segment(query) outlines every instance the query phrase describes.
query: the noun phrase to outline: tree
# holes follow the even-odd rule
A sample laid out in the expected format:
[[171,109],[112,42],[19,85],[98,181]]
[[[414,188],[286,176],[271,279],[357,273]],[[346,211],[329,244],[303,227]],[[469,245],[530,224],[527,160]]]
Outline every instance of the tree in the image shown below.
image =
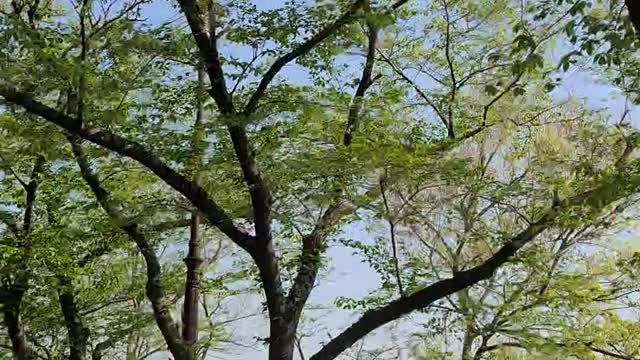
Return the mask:
[[[542,103],[545,77],[554,72],[555,65],[545,61],[545,51],[578,19],[589,19],[584,0],[540,12],[517,1],[477,2],[436,1],[432,3],[348,1],[312,4],[290,1],[275,9],[261,9],[249,2],[220,3],[179,0],[177,4],[189,27],[187,32],[172,23],[158,24],[138,18],[143,2],[126,3],[116,13],[89,0],[75,6],[79,18],[68,19],[51,3],[13,2],[2,17],[2,71],[0,94],[7,106],[7,128],[16,129],[16,138],[50,138],[57,155],[36,153],[48,161],[70,158],[69,145],[79,173],[114,226],[135,244],[146,264],[146,294],[165,344],[175,359],[194,359],[194,289],[199,261],[197,226],[200,216],[243,251],[255,267],[264,294],[269,321],[269,359],[292,359],[301,316],[322,266],[330,238],[348,223],[366,222],[372,204],[382,201],[385,210],[371,217],[387,219],[395,252],[395,211],[390,201],[404,187],[428,185],[438,197],[451,191],[446,179],[458,178],[470,191],[462,212],[477,211],[486,202],[478,196],[484,191],[503,191],[476,174],[463,150],[511,123],[517,128],[529,129],[529,116],[510,118],[502,107],[506,102]],[[548,238],[567,229],[587,228],[634,195],[640,184],[638,160],[630,156],[637,143],[627,130],[618,133],[604,123],[593,128],[576,126],[566,132],[581,131],[578,144],[596,146],[594,152],[554,154],[552,142],[548,162],[527,176],[534,185],[515,195],[515,207],[528,206],[526,221],[502,225],[497,216],[492,231],[478,236],[494,243],[492,249],[475,249],[472,258],[456,256],[446,277],[404,283],[397,259],[393,265],[399,296],[389,297],[362,315],[354,324],[326,343],[311,359],[332,359],[377,328],[490,279],[519,252],[533,248],[536,238]],[[131,216],[126,197],[143,200],[145,190],[166,203],[181,204],[185,199],[194,223],[190,246],[183,334],[170,312],[157,253],[144,228],[146,218]],[[111,167],[137,173],[143,184],[134,184],[132,175],[123,178],[125,188],[115,197],[98,174]],[[27,341],[19,328],[8,326],[16,356],[29,359]],[[285,67],[296,64],[307,79],[297,83],[287,78]],[[208,80],[208,96],[204,96],[201,71],[195,84],[190,74],[203,64]],[[4,303],[14,319],[19,312],[22,295]],[[354,56],[362,66],[348,66],[350,50],[365,51]],[[426,197],[415,211],[420,214],[431,199]],[[12,276],[30,272],[28,268],[9,271]],[[560,62],[565,69],[572,64],[570,55]],[[76,336],[71,349],[84,347]],[[152,219],[155,209],[139,212]],[[513,140],[528,134],[515,131]],[[428,217],[412,221],[422,226]]]
[[[345,242],[359,251],[383,279],[382,287],[363,300],[344,298],[338,302],[342,307],[371,309],[387,302],[399,293],[414,292],[425,280],[438,281],[477,264],[485,253],[494,253],[500,248],[503,235],[530,223],[536,211],[547,205],[550,188],[559,196],[574,186],[582,171],[598,164],[615,145],[594,146],[592,134],[608,130],[598,113],[594,114],[567,106],[545,105],[542,100],[535,104],[544,108],[540,111],[521,106],[502,106],[505,115],[529,109],[526,126],[497,128],[478,142],[460,148],[461,156],[469,161],[468,167],[452,172],[439,171],[427,178],[423,172],[411,182],[390,184],[385,181],[381,201],[372,203],[372,210],[381,213],[374,218],[382,220],[383,229],[373,232],[380,237],[373,245],[350,241]],[[628,339],[611,337],[612,325],[604,332],[602,328],[622,312],[636,311],[637,278],[625,269],[633,257],[624,250],[608,246],[612,237],[634,218],[627,210],[638,200],[633,197],[585,223],[580,213],[562,219],[555,229],[540,234],[536,242],[520,252],[489,279],[443,298],[429,306],[422,316],[415,316],[413,322],[423,325],[416,332],[424,358],[447,358],[478,359],[490,358],[507,347],[523,352],[546,354],[546,358],[588,357],[592,352],[622,358],[633,358],[633,345],[627,345]],[[587,165],[581,170],[575,169],[571,162]],[[451,165],[451,158],[442,161],[447,167]]]

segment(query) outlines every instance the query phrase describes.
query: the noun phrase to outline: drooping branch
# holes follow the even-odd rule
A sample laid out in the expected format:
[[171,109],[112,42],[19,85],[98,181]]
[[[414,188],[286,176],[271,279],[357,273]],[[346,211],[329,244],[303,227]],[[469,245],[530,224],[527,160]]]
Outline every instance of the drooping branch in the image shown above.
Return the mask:
[[349,109],[347,127],[344,134],[344,145],[349,146],[352,140],[353,132],[357,129],[363,107],[364,98],[363,98],[366,91],[373,82],[372,75],[375,59],[376,48],[378,33],[378,29],[373,20],[367,20],[368,34],[368,45],[366,58],[361,77]]
[[557,202],[535,222],[531,224],[517,235],[506,242],[499,250],[480,265],[464,271],[457,273],[451,278],[438,281],[406,297],[395,300],[382,307],[368,311],[351,326],[324,346],[318,353],[311,357],[312,360],[326,360],[333,359],[356,342],[374,330],[411,312],[428,306],[436,301],[484,280],[491,278],[496,270],[510,260],[518,250],[530,242],[543,231],[553,226],[558,215],[571,210],[579,206],[587,206],[600,209],[636,191],[640,185],[640,176],[637,171],[640,165],[637,160],[633,165],[628,166],[594,189]]
[[73,153],[83,178],[90,188],[102,208],[121,230],[125,232],[137,246],[145,261],[147,269],[146,295],[151,303],[156,323],[161,332],[169,350],[176,359],[188,359],[188,354],[180,336],[179,331],[168,309],[168,302],[165,298],[164,290],[160,282],[161,274],[161,266],[153,247],[139,228],[136,222],[131,223],[122,217],[112,201],[108,192],[100,183],[99,179],[93,172],[83,152],[77,137],[70,135],[70,141]]
[[248,249],[253,244],[252,237],[245,232],[236,227],[232,220],[226,213],[201,187],[181,175],[171,168],[157,156],[140,144],[134,141],[128,140],[107,130],[96,128],[79,127],[76,119],[65,114],[34,99],[31,95],[21,92],[6,84],[0,82],[0,95],[7,101],[21,106],[31,113],[42,117],[46,120],[84,139],[113,151],[123,156],[136,160],[154,173],[169,185],[184,196],[205,215],[210,222],[233,241],[244,249]]
[[361,9],[367,0],[356,0],[348,9],[348,10],[332,23],[318,32],[309,39],[298,46],[290,52],[282,56],[275,61],[264,75],[257,88],[244,108],[243,113],[246,115],[252,114],[255,110],[270,83],[282,69],[286,65],[297,58],[305,55],[321,42],[334,34],[343,26],[353,21],[356,17],[357,12]]

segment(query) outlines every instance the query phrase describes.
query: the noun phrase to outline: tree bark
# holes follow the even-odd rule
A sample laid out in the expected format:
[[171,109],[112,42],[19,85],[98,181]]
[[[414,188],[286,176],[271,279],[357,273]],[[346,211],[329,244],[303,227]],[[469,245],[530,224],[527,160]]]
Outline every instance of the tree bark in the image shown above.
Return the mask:
[[185,292],[183,310],[183,319],[182,338],[186,345],[190,347],[196,343],[198,339],[198,309],[199,287],[199,268],[202,262],[200,244],[200,219],[196,210],[192,215],[191,233],[188,247],[189,249],[187,257],[184,260],[187,267],[187,277],[185,287]]
[[[200,215],[196,209],[194,209],[191,216],[190,231],[190,236],[187,256],[184,260],[187,268],[187,274],[185,284],[185,290],[182,319],[182,337],[183,341],[188,348],[189,355],[195,358],[195,344],[198,340],[198,331],[199,269],[203,261],[201,253]],[[203,129],[204,119],[204,108],[203,100],[205,95],[204,88],[204,83],[205,73],[204,64],[200,64],[197,68],[196,116],[193,132],[192,147],[192,159],[191,164],[196,174],[202,163],[202,140],[204,133]]]
[[270,322],[269,355],[269,360],[292,360],[295,347],[295,336],[299,317],[293,321],[287,321],[283,319],[272,319]]
[[60,280],[60,288],[58,292],[59,301],[67,329],[70,352],[69,360],[88,360],[87,350],[88,332],[84,326],[78,310],[73,287],[70,279],[61,276]]
[[5,325],[11,342],[13,355],[14,359],[19,360],[28,360],[32,359],[30,347],[29,347],[20,317],[20,308],[25,289],[16,289],[14,284],[8,304],[4,304],[4,312],[3,316]]

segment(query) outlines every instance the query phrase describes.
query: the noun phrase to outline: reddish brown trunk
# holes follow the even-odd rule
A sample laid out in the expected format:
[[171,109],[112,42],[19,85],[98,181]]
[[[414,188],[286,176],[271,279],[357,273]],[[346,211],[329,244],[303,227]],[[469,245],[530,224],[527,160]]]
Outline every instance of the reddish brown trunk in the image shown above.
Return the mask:
[[186,345],[192,345],[197,342],[198,336],[198,303],[199,291],[198,287],[199,279],[199,267],[203,261],[200,255],[200,217],[195,210],[192,215],[191,230],[191,234],[188,249],[188,254],[184,261],[187,267],[187,277],[185,291],[183,314],[183,322],[182,337]]

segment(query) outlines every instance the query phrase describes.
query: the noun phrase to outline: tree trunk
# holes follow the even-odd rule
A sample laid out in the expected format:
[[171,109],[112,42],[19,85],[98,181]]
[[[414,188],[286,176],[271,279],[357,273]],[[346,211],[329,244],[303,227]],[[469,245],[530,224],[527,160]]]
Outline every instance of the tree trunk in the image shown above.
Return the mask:
[[295,337],[298,321],[294,320],[289,322],[285,322],[281,320],[276,319],[271,321],[269,344],[269,360],[292,360],[295,347]]
[[191,234],[188,247],[189,249],[187,257],[184,260],[187,266],[187,278],[185,288],[185,292],[182,322],[183,320],[182,337],[185,345],[189,347],[189,352],[193,353],[195,349],[193,345],[198,341],[198,326],[199,268],[203,261],[200,255],[200,217],[196,210],[192,213]]
[[78,311],[73,288],[70,279],[62,277],[64,278],[60,278],[61,286],[58,292],[59,300],[68,333],[68,337],[70,352],[69,360],[88,360],[87,347],[88,330],[84,328],[80,315]]
[[[200,228],[201,216],[195,208],[191,215],[190,234],[190,239],[188,245],[188,253],[186,258],[184,259],[187,269],[182,319],[182,339],[187,348],[189,358],[195,358],[196,349],[195,345],[198,340],[198,326],[199,320],[198,316],[199,284],[199,269],[203,261],[201,253],[201,239]],[[200,63],[197,68],[196,116],[192,137],[192,155],[191,164],[196,174],[202,163],[202,139],[204,135],[203,129],[204,117],[204,108],[203,99],[205,95],[204,85],[205,75],[204,64]]]
[[29,360],[32,358],[30,349],[27,342],[20,316],[20,306],[24,294],[24,290],[13,290],[12,292],[10,301],[4,305],[4,320],[12,346],[13,357],[17,360]]

